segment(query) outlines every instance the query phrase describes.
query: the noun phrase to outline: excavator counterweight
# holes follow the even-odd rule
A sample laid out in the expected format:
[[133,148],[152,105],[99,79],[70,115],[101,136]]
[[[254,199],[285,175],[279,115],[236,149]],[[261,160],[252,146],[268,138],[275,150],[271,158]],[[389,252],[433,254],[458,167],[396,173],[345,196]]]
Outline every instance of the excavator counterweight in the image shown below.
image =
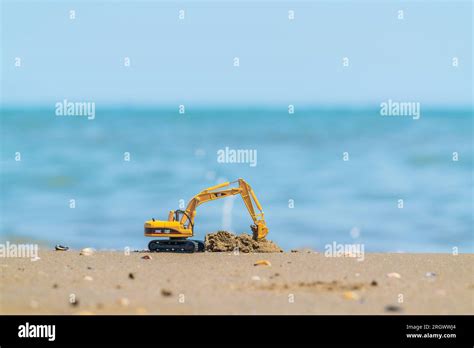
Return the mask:
[[[194,236],[194,220],[196,213],[196,208],[202,204],[214,200],[240,194],[251,217],[254,223],[251,227],[254,240],[263,239],[268,233],[268,228],[265,223],[263,210],[254,192],[248,183],[244,180],[240,178],[233,182],[227,182],[207,188],[199,193],[190,200],[185,210],[170,211],[167,222],[153,219],[145,222],[144,229],[144,235],[148,237],[169,238],[166,240],[153,240],[148,244],[150,251],[162,251],[187,252],[204,251],[204,245],[202,241],[190,240],[186,239]],[[238,183],[238,187],[230,187],[233,183]],[[256,213],[254,205],[255,205],[259,213]]]

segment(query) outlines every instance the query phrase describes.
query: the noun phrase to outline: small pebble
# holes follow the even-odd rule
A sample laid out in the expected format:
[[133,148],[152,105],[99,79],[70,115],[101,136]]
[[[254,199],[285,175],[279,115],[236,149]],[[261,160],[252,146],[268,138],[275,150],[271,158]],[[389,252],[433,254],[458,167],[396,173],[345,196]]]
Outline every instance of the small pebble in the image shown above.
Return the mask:
[[359,299],[359,295],[356,293],[352,291],[347,291],[343,293],[343,297],[346,299],[351,300],[357,300]]
[[124,297],[123,297],[119,299],[118,302],[120,305],[125,307],[129,305],[130,303],[129,299]]
[[388,305],[386,306],[385,307],[385,311],[388,312],[401,312],[402,310],[403,309],[399,306],[393,305]]
[[172,294],[172,292],[168,290],[164,289],[161,290],[161,295],[167,297],[171,296]]
[[55,283],[55,285],[54,283],[52,287],[56,289],[57,287],[58,289],[58,284]]
[[133,273],[129,273],[128,277],[130,278],[128,279],[135,279],[135,277]]
[[391,278],[395,278],[400,279],[401,277],[402,276],[398,273],[394,272],[390,273],[389,274],[388,272],[387,277]]
[[153,258],[149,255],[143,255],[145,256],[141,257],[143,259],[150,260]]
[[259,281],[262,279],[260,277],[255,275],[254,277],[253,275],[251,279],[255,281]]
[[80,255],[87,256],[93,255],[94,251],[94,249],[92,248],[85,248],[81,250]]
[[267,260],[259,260],[254,263],[254,266],[271,266],[271,262]]
[[307,248],[304,248],[300,249],[292,249],[291,252],[294,253],[311,253],[315,252],[311,249]]
[[93,278],[90,276],[86,276],[85,275],[84,280],[89,281],[93,281]]
[[371,283],[371,286],[377,286],[378,285],[377,281],[373,280]]
[[69,250],[69,247],[60,245],[59,244],[55,246],[55,250],[58,251],[65,251]]
[[427,272],[425,275],[426,277],[431,278],[436,277],[437,275],[436,273],[432,272]]

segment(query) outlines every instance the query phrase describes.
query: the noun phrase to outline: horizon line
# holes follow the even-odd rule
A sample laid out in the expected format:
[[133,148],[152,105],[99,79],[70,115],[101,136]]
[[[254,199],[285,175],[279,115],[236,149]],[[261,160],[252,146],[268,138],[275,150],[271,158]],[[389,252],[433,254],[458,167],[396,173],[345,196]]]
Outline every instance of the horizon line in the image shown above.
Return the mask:
[[128,110],[171,110],[178,109],[183,104],[186,109],[203,110],[237,110],[246,109],[267,110],[286,109],[292,104],[295,109],[304,110],[344,110],[351,109],[360,110],[375,109],[379,108],[381,103],[389,101],[405,103],[419,103],[426,110],[469,110],[473,111],[474,103],[469,103],[463,104],[459,103],[455,104],[445,103],[427,103],[389,98],[376,102],[352,103],[308,103],[304,102],[286,103],[219,103],[183,102],[151,103],[125,103],[97,102],[90,100],[79,100],[64,98],[51,103],[28,103],[24,104],[18,103],[0,103],[0,111],[9,110],[37,110],[54,109],[56,104],[65,101],[87,103],[94,103],[96,107],[107,110],[117,110],[121,109]]

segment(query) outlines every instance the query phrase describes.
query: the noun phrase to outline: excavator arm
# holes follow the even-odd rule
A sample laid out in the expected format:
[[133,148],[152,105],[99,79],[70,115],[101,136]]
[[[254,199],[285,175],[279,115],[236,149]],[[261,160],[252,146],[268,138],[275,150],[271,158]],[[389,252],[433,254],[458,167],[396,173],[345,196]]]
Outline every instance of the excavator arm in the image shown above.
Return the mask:
[[[233,182],[226,182],[203,190],[191,199],[181,217],[180,223],[187,228],[191,227],[192,230],[194,223],[194,219],[196,215],[196,208],[200,205],[210,201],[231,196],[240,194],[251,217],[254,223],[251,227],[254,239],[263,239],[268,233],[268,228],[265,223],[263,210],[254,192],[249,184],[243,179],[240,178]],[[226,188],[234,183],[238,183],[238,187]],[[258,210],[257,214],[254,204]]]

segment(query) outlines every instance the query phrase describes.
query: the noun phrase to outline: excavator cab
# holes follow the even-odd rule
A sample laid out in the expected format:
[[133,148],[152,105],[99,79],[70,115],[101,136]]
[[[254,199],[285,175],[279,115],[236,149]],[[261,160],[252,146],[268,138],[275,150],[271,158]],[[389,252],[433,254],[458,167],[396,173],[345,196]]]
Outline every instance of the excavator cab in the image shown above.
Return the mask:
[[191,223],[189,221],[186,225],[181,223],[182,216],[187,213],[181,210],[177,210],[175,211],[170,211],[168,217],[168,221],[164,221],[152,219],[145,222],[145,236],[150,237],[159,237],[182,238],[193,237],[193,227],[189,228]]

